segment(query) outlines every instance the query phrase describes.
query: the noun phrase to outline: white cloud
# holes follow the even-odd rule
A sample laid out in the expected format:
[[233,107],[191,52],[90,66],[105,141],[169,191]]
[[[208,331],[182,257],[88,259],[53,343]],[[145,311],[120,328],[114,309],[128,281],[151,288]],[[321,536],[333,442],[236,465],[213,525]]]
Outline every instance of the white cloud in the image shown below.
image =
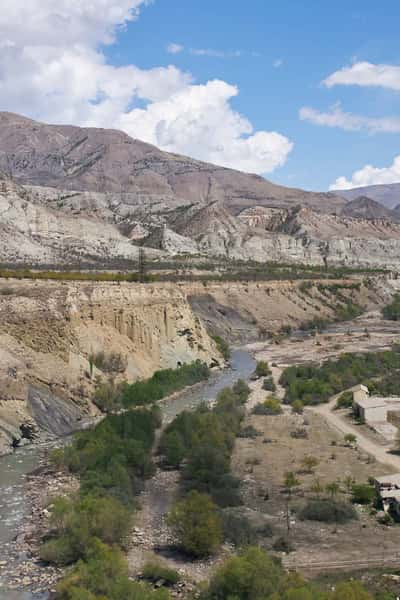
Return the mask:
[[184,46],[180,44],[174,43],[170,43],[167,47],[167,52],[171,54],[178,54],[184,51]]
[[368,165],[359,170],[354,172],[350,180],[343,176],[338,178],[335,183],[330,186],[330,190],[342,190],[372,185],[396,183],[400,182],[400,154],[394,158],[393,164],[388,167],[378,168]]
[[359,131],[364,130],[370,133],[400,133],[400,118],[394,117],[371,118],[344,112],[341,108],[340,103],[336,103],[328,112],[322,112],[310,107],[302,107],[299,112],[300,119],[307,121],[320,126],[325,126],[335,128],[339,128],[348,131]]
[[322,82],[328,88],[338,85],[353,85],[369,87],[381,87],[390,89],[400,91],[400,66],[384,64],[374,64],[365,62],[357,62],[348,67],[345,67],[333,73]]
[[276,68],[280,68],[284,63],[283,59],[279,58],[280,59],[276,59],[273,63],[273,67]]
[[232,108],[230,101],[238,92],[237,88],[223,81],[210,81],[202,85],[195,85],[191,75],[171,66],[143,70],[132,64],[118,67],[108,64],[102,47],[115,41],[121,28],[138,16],[139,9],[147,4],[146,0],[8,0],[3,0],[0,15],[0,109],[17,112],[49,122],[70,123],[93,126],[122,128],[130,135],[153,143],[166,150],[185,153],[201,159],[252,172],[265,173],[284,163],[293,145],[286,137],[274,132],[254,131],[251,123]]
[[190,54],[197,56],[202,56],[220,58],[236,58],[240,57],[244,54],[241,50],[227,51],[223,51],[212,49],[194,48],[190,48]]

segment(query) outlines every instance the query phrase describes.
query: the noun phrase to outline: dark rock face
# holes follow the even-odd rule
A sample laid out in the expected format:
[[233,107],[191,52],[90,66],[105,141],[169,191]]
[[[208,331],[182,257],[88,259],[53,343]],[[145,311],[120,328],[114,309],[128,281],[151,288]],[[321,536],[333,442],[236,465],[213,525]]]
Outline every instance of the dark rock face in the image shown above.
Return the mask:
[[81,412],[78,406],[53,394],[45,389],[40,389],[30,386],[28,393],[28,405],[37,426],[40,430],[57,437],[62,437],[71,433],[78,428],[81,417]]

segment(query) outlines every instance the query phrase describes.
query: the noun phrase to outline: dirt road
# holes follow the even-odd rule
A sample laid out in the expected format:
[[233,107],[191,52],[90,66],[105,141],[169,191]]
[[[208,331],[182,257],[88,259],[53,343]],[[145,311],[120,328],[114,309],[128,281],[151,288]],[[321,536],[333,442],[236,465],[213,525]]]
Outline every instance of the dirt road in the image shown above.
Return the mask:
[[400,472],[400,456],[390,453],[392,447],[379,444],[360,432],[359,428],[347,422],[337,413],[333,410],[336,403],[337,397],[335,396],[329,403],[320,405],[313,407],[309,407],[312,411],[322,416],[328,424],[340,433],[344,435],[349,434],[354,434],[357,439],[357,443],[358,447],[375,458],[379,462],[383,464],[389,465],[395,468]]

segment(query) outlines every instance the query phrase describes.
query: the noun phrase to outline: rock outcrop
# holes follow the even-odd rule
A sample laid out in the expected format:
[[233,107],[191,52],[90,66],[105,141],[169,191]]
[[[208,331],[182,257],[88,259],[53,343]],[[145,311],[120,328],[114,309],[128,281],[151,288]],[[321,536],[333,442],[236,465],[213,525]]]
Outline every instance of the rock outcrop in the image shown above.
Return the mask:
[[0,283],[0,447],[8,447],[13,438],[21,437],[21,425],[33,419],[45,431],[59,435],[76,427],[78,418],[98,412],[90,401],[93,394],[96,376],[106,379],[111,375],[89,365],[89,357],[99,352],[114,353],[121,356],[124,369],[112,374],[116,379],[134,380],[151,375],[156,369],[169,367],[199,359],[215,364],[222,363],[222,359],[199,318],[193,312],[182,289],[171,284],[100,284],[14,281]]
[[387,267],[398,270],[400,262],[400,225],[397,213],[366,199],[348,202],[334,194],[313,193],[276,185],[260,177],[204,163],[188,158],[167,153],[118,131],[42,124],[11,113],[0,113],[0,172],[7,173],[0,181],[0,263],[78,266],[84,264],[109,267],[126,265],[131,268],[137,260],[139,245],[146,245],[149,257],[167,257],[185,255],[200,257],[223,257],[228,259],[339,265],[358,267]]

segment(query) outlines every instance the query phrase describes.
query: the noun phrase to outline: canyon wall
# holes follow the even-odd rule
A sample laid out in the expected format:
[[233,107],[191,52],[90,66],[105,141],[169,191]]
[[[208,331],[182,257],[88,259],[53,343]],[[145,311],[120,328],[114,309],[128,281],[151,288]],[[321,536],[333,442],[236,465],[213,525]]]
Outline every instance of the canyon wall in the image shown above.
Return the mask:
[[21,425],[31,422],[47,433],[62,435],[71,431],[82,417],[100,414],[91,401],[97,378],[108,379],[111,375],[94,367],[91,374],[90,356],[100,352],[121,356],[123,366],[115,376],[116,380],[133,380],[148,377],[156,370],[199,359],[215,365],[224,363],[208,333],[218,333],[234,344],[262,338],[288,325],[295,327],[314,318],[334,318],[338,307],[343,306],[348,298],[367,310],[376,308],[388,302],[397,284],[397,280],[378,277],[371,280],[330,281],[326,280],[309,282],[293,281],[245,282],[159,283],[149,284],[0,280],[0,451],[9,449],[12,439],[21,437]]

